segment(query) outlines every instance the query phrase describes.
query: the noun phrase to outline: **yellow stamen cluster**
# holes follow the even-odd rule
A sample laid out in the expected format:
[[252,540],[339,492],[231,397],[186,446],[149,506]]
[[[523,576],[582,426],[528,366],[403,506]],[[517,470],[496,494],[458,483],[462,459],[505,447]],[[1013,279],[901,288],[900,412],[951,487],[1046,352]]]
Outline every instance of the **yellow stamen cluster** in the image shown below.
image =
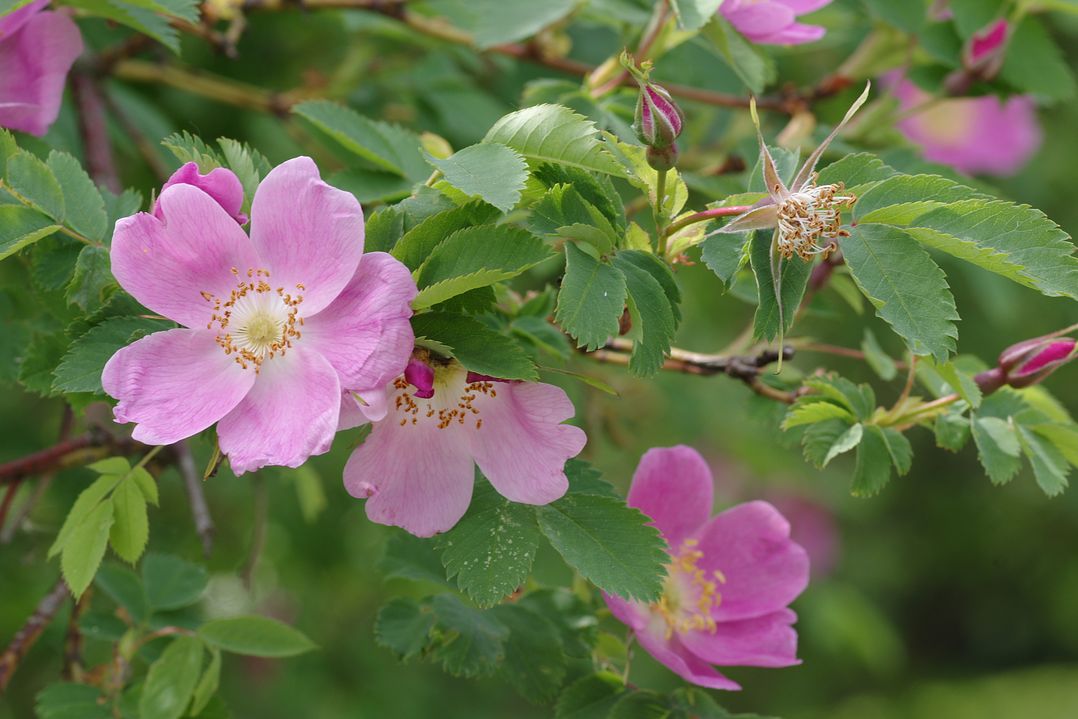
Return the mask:
[[675,632],[700,631],[715,632],[717,626],[711,612],[721,605],[721,595],[718,590],[718,584],[725,583],[726,579],[719,570],[709,572],[699,567],[699,562],[705,554],[697,548],[698,540],[686,539],[682,544],[678,553],[667,567],[668,573],[663,595],[653,606],[666,622],[666,637],[670,638]]
[[397,391],[395,399],[395,409],[404,415],[399,421],[400,426],[417,425],[420,419],[429,419],[436,422],[437,429],[445,429],[455,423],[463,425],[466,419],[475,418],[475,429],[481,429],[483,424],[479,409],[473,404],[480,394],[493,398],[498,395],[493,382],[487,381],[472,382],[465,385],[455,404],[449,402],[442,406],[445,394],[437,391],[434,398],[428,400],[414,396],[411,386],[403,377],[398,377],[393,384]]
[[814,172],[808,182],[799,190],[790,194],[779,206],[776,234],[776,243],[779,253],[786,259],[791,259],[795,254],[803,260],[808,261],[818,254],[828,254],[836,248],[834,240],[848,233],[841,229],[841,217],[840,208],[855,201],[855,196],[844,195],[845,189],[843,183],[820,186],[816,186],[817,176]]
[[226,299],[205,291],[201,292],[202,297],[212,304],[212,314],[206,328],[217,329],[216,343],[244,369],[252,367],[258,374],[264,361],[286,353],[301,336],[300,328],[305,322],[298,314],[305,287],[301,284],[296,284],[297,295],[286,292],[284,287],[272,287],[269,282],[270,272],[263,269],[248,269],[244,278],[236,267],[230,269],[239,282]]

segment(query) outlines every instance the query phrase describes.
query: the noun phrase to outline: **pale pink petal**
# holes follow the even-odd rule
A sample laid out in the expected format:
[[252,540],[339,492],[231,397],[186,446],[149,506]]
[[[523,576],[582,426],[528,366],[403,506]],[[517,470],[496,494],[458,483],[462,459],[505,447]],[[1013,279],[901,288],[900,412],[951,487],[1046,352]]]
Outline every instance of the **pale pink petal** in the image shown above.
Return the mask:
[[338,431],[354,428],[370,422],[378,422],[385,418],[388,411],[388,387],[383,387],[378,389],[366,390],[348,390],[343,393],[338,427]]
[[586,443],[586,436],[582,429],[561,423],[573,416],[575,411],[571,401],[561,388],[548,384],[523,382],[495,383],[488,393],[477,392],[473,406],[479,411],[477,416],[482,422],[481,427],[467,426],[472,454],[483,473],[501,494],[512,501],[530,504],[545,504],[560,498],[569,487],[563,469],[566,461],[579,453]]
[[259,267],[259,260],[245,233],[217,202],[198,188],[186,184],[169,187],[160,196],[158,204],[163,220],[148,213],[140,213],[117,221],[110,253],[112,272],[122,287],[148,308],[188,327],[205,328],[213,312],[213,304],[203,293],[226,299],[238,283],[233,268],[242,274]]
[[796,657],[797,635],[791,625],[796,621],[796,614],[787,608],[763,616],[739,621],[719,622],[713,633],[703,630],[681,633],[680,639],[684,646],[699,658],[711,664],[731,666],[787,667],[801,663]]
[[[188,162],[171,175],[164,185],[162,190],[177,184],[188,184],[197,187],[205,192],[221,205],[223,209],[241,225],[246,224],[247,216],[241,212],[244,198],[243,187],[239,179],[231,170],[221,167],[216,168],[204,175],[200,173],[198,163]],[[160,216],[155,202],[154,215]]]
[[412,313],[410,305],[417,292],[415,283],[408,269],[389,254],[378,252],[364,254],[351,281],[327,308],[306,320],[302,331],[303,341],[318,349],[337,370],[344,388],[355,389],[384,386],[403,373],[414,346],[414,337],[409,320]]
[[7,14],[0,18],[0,42],[11,36],[25,25],[29,20],[46,7],[48,0],[34,0],[34,1],[14,11]]
[[67,75],[76,58],[82,53],[83,43],[78,29],[73,20],[65,14],[54,12],[33,13],[38,6],[29,12],[27,7],[15,12],[15,20],[7,19],[8,29],[20,26],[9,35],[0,37],[0,126],[42,136],[57,118]]
[[648,515],[672,548],[676,549],[684,539],[706,522],[710,516],[713,502],[713,477],[704,459],[695,449],[682,445],[673,447],[649,449],[643,456],[637,468],[628,494],[627,503]]
[[659,617],[653,617],[652,626],[636,633],[638,643],[655,659],[687,681],[700,686],[716,689],[729,690],[740,690],[740,686],[717,671],[711,666],[697,657],[680,642],[677,635],[665,636],[665,622]]
[[719,514],[702,527],[693,537],[699,541],[698,549],[703,553],[698,565],[707,572],[719,571],[726,580],[718,585],[721,602],[711,615],[720,622],[747,619],[764,615],[784,608],[808,586],[809,560],[805,550],[789,538],[790,528],[785,518],[770,503],[755,501],[738,505]]
[[254,384],[254,373],[244,370],[217,345],[215,334],[207,330],[174,329],[149,335],[116,352],[104,367],[102,382],[105,392],[119,401],[113,413],[118,423],[137,422],[132,434],[135,440],[149,444],[171,444],[208,428],[236,407]]
[[329,451],[338,423],[341,390],[337,376],[329,362],[314,350],[297,345],[282,355],[263,361],[256,382],[246,398],[218,424],[218,433],[221,452],[228,456],[231,468],[236,475],[270,465],[296,467],[302,464],[311,456]]
[[620,597],[603,592],[602,596],[613,616],[628,627],[637,631],[643,630],[648,624],[650,620],[650,612],[647,606],[640,603],[626,600]]
[[765,2],[748,5],[743,5],[735,11],[729,11],[722,5],[720,9],[737,30],[751,40],[759,36],[763,36],[778,32],[793,23],[795,19],[795,12],[788,7],[774,2]]
[[290,293],[297,284],[303,286],[300,312],[303,317],[312,316],[328,306],[352,279],[362,254],[364,239],[363,213],[355,196],[322,182],[317,167],[311,158],[300,156],[278,165],[261,181],[252,203],[251,239],[271,273],[273,284],[284,286]]
[[366,512],[369,519],[377,523],[398,526],[417,536],[425,537],[449,530],[460,520],[470,503],[474,481],[474,465],[461,431],[456,424],[441,430],[433,423],[399,424],[394,416],[374,424],[370,435],[349,459],[344,471],[344,483],[348,493],[357,498],[367,498]]
[[817,10],[830,4],[834,0],[772,0],[788,7],[798,15],[806,14]]

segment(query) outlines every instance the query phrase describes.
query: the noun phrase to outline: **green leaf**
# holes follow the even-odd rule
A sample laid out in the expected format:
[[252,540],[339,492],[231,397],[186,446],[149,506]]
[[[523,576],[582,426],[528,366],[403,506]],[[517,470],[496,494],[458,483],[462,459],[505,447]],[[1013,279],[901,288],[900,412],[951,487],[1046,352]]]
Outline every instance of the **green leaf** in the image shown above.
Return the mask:
[[135,621],[142,622],[149,616],[149,608],[145,592],[140,579],[131,569],[115,562],[111,561],[102,564],[94,580],[96,586],[114,601],[128,612]]
[[193,692],[190,712],[190,716],[198,716],[209,703],[219,688],[221,669],[221,651],[211,648],[210,653],[211,657],[210,662],[203,672]]
[[446,573],[441,562],[434,551],[434,542],[401,531],[392,534],[386,544],[385,553],[378,565],[386,578],[400,578],[420,582],[428,582],[444,586],[451,586],[446,577]]
[[872,14],[882,20],[908,33],[915,33],[924,25],[928,9],[925,0],[905,0],[901,2],[895,2],[891,0],[865,0]]
[[860,436],[845,422],[841,420],[827,420],[808,426],[802,438],[802,444],[803,454],[806,460],[818,469],[822,469],[829,461],[839,454],[849,449],[841,449],[845,444],[852,444],[851,448],[860,442]]
[[404,177],[414,182],[423,180],[429,169],[419,150],[419,138],[409,131],[380,122],[369,120],[347,107],[328,100],[312,100],[299,103],[292,108],[293,112],[303,117],[346,149],[378,168]]
[[849,409],[858,418],[862,420],[869,420],[875,409],[875,396],[870,384],[856,384],[838,375],[831,374],[811,377],[805,381],[805,385],[816,393]]
[[841,245],[844,258],[859,288],[876,308],[878,316],[885,320],[906,343],[912,353],[918,355],[931,354],[943,363],[955,349],[957,332],[954,322],[958,317],[950,290],[943,272],[909,234],[900,229],[884,225],[866,224],[852,228],[850,236],[843,238]]
[[72,343],[55,371],[53,387],[58,392],[86,392],[102,394],[101,375],[106,363],[117,351],[142,335],[167,327],[162,322],[137,317],[119,317],[108,319],[92,328]]
[[911,444],[902,432],[892,427],[885,427],[882,431],[892,463],[899,476],[903,476],[908,473],[912,465],[913,452]]
[[1021,448],[1016,428],[1012,420],[1001,417],[975,415],[971,420],[971,432],[978,451],[978,457],[990,480],[995,484],[1000,485],[1008,482],[1021,470]]
[[661,593],[665,572],[664,565],[669,560],[663,540],[645,515],[616,498],[593,495],[569,494],[554,502],[537,508],[536,513],[540,529],[566,562],[604,591],[630,599],[653,602]]
[[594,247],[600,255],[609,253],[618,242],[619,236],[610,220],[594,205],[582,197],[573,186],[566,184],[557,184],[550,188],[544,196],[533,207],[529,223],[530,229],[538,234],[553,238],[563,237],[586,242]]
[[667,719],[670,715],[670,709],[658,693],[648,690],[638,690],[624,696],[616,703],[608,716],[608,719]]
[[62,222],[65,214],[64,194],[60,185],[49,166],[34,155],[26,151],[20,151],[8,159],[4,182],[35,208],[58,222]]
[[961,371],[954,362],[938,363],[926,358],[925,364],[936,372],[941,379],[945,381],[951,390],[957,393],[969,406],[976,408],[980,406],[982,399],[982,392],[971,374]]
[[787,413],[781,426],[784,432],[794,427],[821,422],[833,419],[839,419],[848,423],[854,421],[855,417],[848,408],[828,401],[823,401],[818,397],[810,395],[798,400]]
[[562,694],[557,703],[555,715],[556,719],[607,719],[611,710],[627,691],[621,677],[609,672],[602,672],[578,679]]
[[491,329],[479,320],[463,315],[439,312],[432,312],[415,316],[412,320],[415,336],[436,342],[450,349],[463,366],[470,371],[502,379],[516,379],[534,381],[538,379],[538,373],[532,360],[515,340]]
[[858,422],[837,437],[831,444],[819,465],[822,468],[830,464],[832,459],[849,451],[860,444],[865,432],[865,426]]
[[100,477],[80,493],[68,514],[57,536],[46,555],[51,558],[59,553],[68,542],[76,528],[87,521],[91,514],[120,481],[121,476],[107,475]]
[[433,598],[432,606],[436,619],[435,631],[441,641],[432,653],[432,657],[441,662],[444,670],[453,675],[472,678],[492,675],[505,657],[505,644],[509,631],[491,615],[467,606],[451,594],[441,594]]
[[18,369],[18,380],[27,389],[49,398],[56,394],[52,389],[52,376],[70,342],[62,332],[50,332],[48,333],[35,333],[22,354],[21,363]]
[[105,18],[129,27],[160,42],[175,53],[179,53],[179,32],[171,26],[167,18],[143,7],[120,0],[65,0],[65,5],[75,7],[87,14]]
[[182,163],[195,162],[199,167],[200,172],[207,173],[214,169],[224,166],[224,161],[216,149],[209,145],[199,137],[184,130],[167,136],[161,140],[161,144],[167,149]]
[[1078,257],[1068,235],[1037,209],[998,200],[970,199],[943,206],[910,219],[907,232],[925,246],[947,253],[1050,296],[1065,296],[1078,300]]
[[1022,451],[1032,466],[1037,483],[1049,498],[1060,494],[1068,485],[1067,476],[1069,472],[1069,465],[1065,456],[1056,446],[1027,427],[1019,425],[1018,430],[1018,437]]
[[638,250],[622,250],[617,255],[616,264],[632,264],[650,274],[660,285],[665,293],[672,311],[675,325],[679,324],[682,317],[680,309],[681,297],[680,289],[669,265],[654,254]]
[[885,381],[893,380],[897,374],[897,369],[894,360],[883,350],[871,329],[866,328],[861,345],[861,349],[865,356],[865,361],[878,376]]
[[699,29],[713,19],[723,0],[671,0],[671,4],[679,25],[683,30],[694,31]]
[[883,429],[874,425],[865,425],[859,445],[858,443],[852,490],[853,495],[861,497],[869,497],[879,493],[890,479],[892,462],[891,453]]
[[630,371],[637,376],[651,376],[661,368],[673,341],[676,325],[673,310],[665,290],[653,275],[619,253],[614,259],[614,266],[624,275],[632,327],[629,335],[634,341],[629,367]]
[[518,604],[504,604],[494,608],[491,613],[509,632],[505,645],[505,658],[499,672],[526,698],[534,703],[543,703],[552,700],[561,686],[567,670],[567,658],[562,648],[558,627],[539,613]]
[[376,642],[394,653],[399,660],[407,661],[419,655],[430,643],[430,634],[436,618],[428,605],[421,605],[411,598],[393,597],[379,610],[374,629]]
[[155,553],[149,553],[143,558],[141,570],[144,585],[151,608],[155,611],[178,609],[195,603],[200,599],[207,585],[208,577],[204,568],[175,556]]
[[57,682],[47,686],[38,693],[35,700],[35,712],[38,719],[111,719],[112,715],[105,702],[105,698],[98,688],[79,683]]
[[60,227],[43,214],[31,208],[13,205],[0,205],[0,261],[20,250],[57,231]]
[[718,57],[727,64],[752,93],[759,94],[776,78],[775,65],[763,51],[747,40],[725,19],[720,16],[705,26],[702,34],[718,52]]
[[553,255],[544,242],[527,231],[510,226],[489,226],[463,228],[447,238],[434,249],[417,271],[417,281],[420,291],[412,305],[417,310],[427,308],[470,290],[512,278]]
[[77,598],[81,596],[92,580],[103,558],[108,543],[110,529],[113,523],[113,503],[107,499],[97,504],[70,532],[61,549],[61,570],[65,580],[73,595]]
[[227,166],[237,175],[244,189],[244,198],[243,209],[249,214],[250,205],[261,179],[267,175],[272,168],[269,162],[263,155],[246,144],[232,139],[222,137],[217,139]]
[[866,193],[871,187],[895,175],[897,171],[872,154],[866,153],[858,153],[846,156],[820,170],[818,180],[819,185],[843,183],[850,192],[859,197]]
[[528,175],[527,165],[521,155],[504,145],[490,142],[464,148],[443,161],[427,155],[427,161],[443,173],[445,181],[469,197],[478,197],[506,213],[518,203]]
[[96,246],[87,246],[82,249],[77,260],[74,274],[65,295],[69,305],[76,305],[85,312],[91,312],[99,308],[104,302],[107,296],[117,285],[111,271],[108,249]]
[[701,243],[701,258],[705,265],[719,278],[725,291],[729,289],[736,274],[748,261],[748,255],[746,250],[754,233],[724,234],[714,234]]
[[117,486],[112,495],[112,503],[114,511],[114,519],[110,531],[109,542],[115,552],[123,559],[131,564],[136,563],[144,550],[148,539],[149,529],[145,496],[137,481],[128,477]]
[[569,109],[560,105],[542,104],[523,109],[502,117],[489,131],[483,141],[501,143],[517,151],[530,161],[538,163],[549,162],[617,176],[625,175],[620,163],[604,148],[593,123]]
[[498,214],[493,207],[479,202],[473,202],[428,216],[406,231],[392,247],[391,254],[411,269],[418,269],[436,247],[456,232],[479,225],[485,225],[493,221]]
[[525,582],[531,570],[540,537],[533,509],[529,506],[511,502],[505,499],[484,479],[477,483],[471,504],[466,514],[450,531],[439,538],[438,546],[442,553],[442,560],[449,578],[455,577],[459,588],[481,607],[492,606],[514,591]]
[[545,163],[537,166],[533,174],[534,179],[551,189],[558,185],[571,186],[585,201],[599,210],[602,214],[619,232],[624,230],[626,222],[624,204],[609,175],[598,175],[582,169],[558,164]]
[[[620,141],[611,133],[603,133],[607,140],[607,145],[617,160],[628,172],[627,180],[636,187],[647,193],[650,204],[654,207],[657,203],[658,172],[648,164],[645,147]],[[688,200],[688,187],[676,169],[667,171],[665,195],[663,206],[666,216],[671,217],[677,216]]]
[[204,649],[202,643],[197,637],[181,636],[173,640],[149,669],[138,704],[140,719],[178,719],[185,714],[200,676]]
[[495,45],[518,41],[532,36],[568,15],[576,5],[576,0],[546,0],[540,3],[529,0],[432,0],[433,7],[451,14],[456,23],[473,33],[476,46],[482,50]]
[[936,438],[937,446],[952,452],[957,452],[961,450],[969,439],[971,434],[970,423],[964,415],[964,410],[957,410],[953,409],[937,416],[933,427]]
[[555,318],[558,324],[577,341],[577,346],[593,350],[603,346],[611,336],[617,336],[620,321],[625,305],[627,289],[624,275],[608,263],[600,261],[571,244],[566,244],[566,270],[559,290]]
[[295,656],[315,649],[316,645],[301,632],[275,619],[258,616],[242,616],[212,620],[202,625],[198,630],[199,637],[210,645],[232,653],[251,656],[276,658]]
[[133,189],[129,188],[118,195],[114,195],[107,190],[101,190],[101,194],[105,204],[107,219],[110,236],[117,220],[133,215],[143,207],[143,199],[141,193]]
[[1078,426],[1071,424],[1034,424],[1029,427],[1053,444],[1071,465],[1078,466]]
[[1075,95],[1075,78],[1070,64],[1039,18],[1026,14],[1009,37],[1006,58],[999,75],[1002,80],[1024,92],[1042,96],[1054,100],[1067,100]]
[[75,231],[92,240],[102,240],[108,230],[104,202],[99,191],[76,159],[69,154],[53,150],[48,157],[47,164],[61,187],[65,206],[65,220]]
[[759,302],[754,320],[754,337],[769,341],[789,330],[792,326],[811,275],[812,265],[798,258],[787,260],[778,259],[781,277],[781,293],[783,328],[779,322],[780,315],[771,265],[770,251],[772,240],[772,233],[758,231],[753,233],[750,248],[750,262],[756,280]]
[[878,183],[859,197],[853,209],[853,219],[860,224],[873,222],[885,224],[905,225],[915,218],[932,210],[950,203],[966,200],[977,194],[974,190],[938,175],[903,175],[899,174]]

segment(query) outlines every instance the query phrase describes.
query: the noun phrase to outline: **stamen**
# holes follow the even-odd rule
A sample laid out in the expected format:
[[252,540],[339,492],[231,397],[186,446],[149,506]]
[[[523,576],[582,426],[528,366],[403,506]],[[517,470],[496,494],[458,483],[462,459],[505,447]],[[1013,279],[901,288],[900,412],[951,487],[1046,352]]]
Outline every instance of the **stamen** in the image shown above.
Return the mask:
[[[475,404],[481,395],[495,397],[494,381],[482,380],[461,383],[459,379],[464,375],[463,370],[438,368],[435,374],[435,389],[432,397],[420,397],[404,376],[398,377],[393,384],[395,391],[394,408],[404,416],[400,426],[417,425],[421,422],[432,421],[437,429],[447,429],[454,425],[463,425],[474,420],[474,428],[479,431],[483,426],[483,420],[480,416],[480,408]],[[454,373],[447,378],[446,373]]]
[[844,195],[845,188],[842,183],[820,186],[815,185],[819,176],[815,172],[801,190],[788,196],[779,207],[776,234],[776,245],[780,254],[789,261],[795,254],[807,262],[817,255],[826,255],[836,248],[836,239],[847,234],[841,227],[841,217],[840,208],[854,202],[856,198],[851,195]]
[[675,632],[698,631],[715,632],[718,626],[711,612],[720,606],[722,600],[717,586],[726,582],[725,576],[717,569],[709,573],[698,566],[705,553],[696,548],[699,541],[689,538],[683,542],[677,555],[672,557],[672,561],[668,566],[668,575],[662,598],[652,606],[666,622],[666,637],[670,638]]

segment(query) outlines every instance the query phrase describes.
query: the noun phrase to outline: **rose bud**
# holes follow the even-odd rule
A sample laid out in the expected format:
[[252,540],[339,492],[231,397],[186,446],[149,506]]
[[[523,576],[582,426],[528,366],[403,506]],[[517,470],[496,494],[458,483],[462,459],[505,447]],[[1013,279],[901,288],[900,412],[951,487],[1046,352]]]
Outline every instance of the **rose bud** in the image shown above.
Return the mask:
[[1009,32],[1009,24],[1004,18],[994,22],[972,35],[963,49],[962,62],[967,71],[983,79],[991,79],[1001,70],[1005,57],[1005,53]]
[[1070,337],[1040,337],[1018,343],[1005,350],[999,357],[999,367],[1005,374],[1009,385],[1016,388],[1028,387],[1040,382],[1058,368],[1076,357],[1076,348],[1078,341]]
[[670,147],[681,133],[684,122],[684,115],[667,90],[650,82],[643,82],[641,86],[635,113],[634,129],[639,140],[645,145],[659,149]]

